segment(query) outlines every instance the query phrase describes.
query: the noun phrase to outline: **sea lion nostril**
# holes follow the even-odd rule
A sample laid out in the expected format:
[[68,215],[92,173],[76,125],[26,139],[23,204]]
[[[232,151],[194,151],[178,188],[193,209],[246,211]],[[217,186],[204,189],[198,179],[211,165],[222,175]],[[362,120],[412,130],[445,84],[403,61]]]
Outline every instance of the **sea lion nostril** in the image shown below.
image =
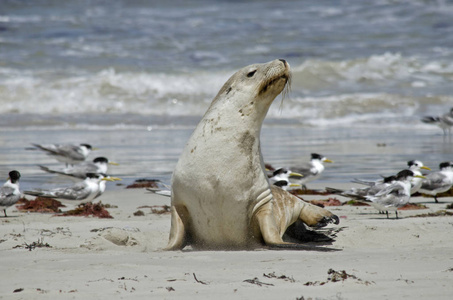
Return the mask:
[[286,66],[286,60],[282,59],[279,59],[279,61],[283,62]]

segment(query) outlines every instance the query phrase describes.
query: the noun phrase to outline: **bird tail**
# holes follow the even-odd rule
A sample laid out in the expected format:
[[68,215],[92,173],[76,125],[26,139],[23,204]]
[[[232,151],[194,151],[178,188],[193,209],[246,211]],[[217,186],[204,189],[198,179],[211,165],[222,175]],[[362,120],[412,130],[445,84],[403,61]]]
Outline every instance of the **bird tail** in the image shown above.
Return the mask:
[[24,191],[23,193],[27,195],[38,197],[48,197],[48,195],[46,195],[43,191],[37,190],[33,190],[35,191]]
[[440,122],[440,119],[437,117],[430,116],[426,116],[422,118],[421,121],[428,124],[432,124]]
[[352,179],[354,180],[351,180],[352,183],[356,183],[364,185],[366,185],[370,186],[374,184],[374,182],[372,181],[364,180],[356,178]]
[[51,169],[47,167],[42,165],[38,165],[39,168],[44,171],[49,173],[56,174],[64,174],[64,173],[57,171]]
[[38,149],[43,151],[50,155],[57,155],[59,154],[55,151],[46,147],[42,147],[44,146],[37,144],[33,144],[32,142],[32,145]]

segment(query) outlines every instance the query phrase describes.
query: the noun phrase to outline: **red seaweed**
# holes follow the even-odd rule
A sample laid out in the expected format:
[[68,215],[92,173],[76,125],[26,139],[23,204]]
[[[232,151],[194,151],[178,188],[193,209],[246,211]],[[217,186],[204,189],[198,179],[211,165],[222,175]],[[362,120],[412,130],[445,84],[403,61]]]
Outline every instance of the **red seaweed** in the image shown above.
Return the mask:
[[62,214],[57,215],[60,216],[82,216],[86,217],[91,216],[99,218],[113,218],[110,214],[105,208],[105,206],[101,203],[100,202],[95,204],[94,204],[90,202],[79,205],[77,208],[67,211]]
[[329,198],[325,200],[316,200],[306,201],[314,205],[321,206],[319,207],[332,206],[341,206],[342,204],[342,202],[335,198]]
[[129,184],[126,188],[128,189],[135,188],[159,188],[159,184],[158,184],[160,181],[156,179],[139,179],[135,181],[130,186]]
[[66,207],[59,201],[51,198],[37,197],[33,200],[27,200],[26,198],[22,198],[18,203],[21,205],[17,205],[17,209],[20,211],[32,212],[43,213],[56,213],[61,212],[60,207]]

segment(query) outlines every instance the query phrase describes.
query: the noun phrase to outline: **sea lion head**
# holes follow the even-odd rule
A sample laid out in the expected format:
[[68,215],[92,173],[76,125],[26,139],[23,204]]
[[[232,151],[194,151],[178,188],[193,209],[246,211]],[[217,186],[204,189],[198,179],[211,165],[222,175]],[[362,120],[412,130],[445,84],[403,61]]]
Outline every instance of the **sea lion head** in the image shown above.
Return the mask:
[[[289,64],[283,59],[279,59],[261,64],[252,64],[241,69],[231,76],[218,93],[213,102],[214,104],[221,99],[227,99],[232,97],[245,99],[249,103],[253,103],[256,99],[258,105],[263,105],[268,108],[277,95],[282,92],[289,81],[291,76]],[[240,96],[244,94],[244,98]]]

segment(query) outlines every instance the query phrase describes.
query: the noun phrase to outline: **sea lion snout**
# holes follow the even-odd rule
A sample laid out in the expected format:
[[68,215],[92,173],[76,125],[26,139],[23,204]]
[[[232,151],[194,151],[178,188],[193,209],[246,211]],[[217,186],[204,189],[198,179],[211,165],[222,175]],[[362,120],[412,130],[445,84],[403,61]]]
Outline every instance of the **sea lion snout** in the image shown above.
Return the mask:
[[290,79],[291,76],[289,64],[283,59],[278,59],[264,65],[263,71],[264,75],[260,85],[258,95],[262,95],[272,89],[272,101],[279,92],[280,94]]

